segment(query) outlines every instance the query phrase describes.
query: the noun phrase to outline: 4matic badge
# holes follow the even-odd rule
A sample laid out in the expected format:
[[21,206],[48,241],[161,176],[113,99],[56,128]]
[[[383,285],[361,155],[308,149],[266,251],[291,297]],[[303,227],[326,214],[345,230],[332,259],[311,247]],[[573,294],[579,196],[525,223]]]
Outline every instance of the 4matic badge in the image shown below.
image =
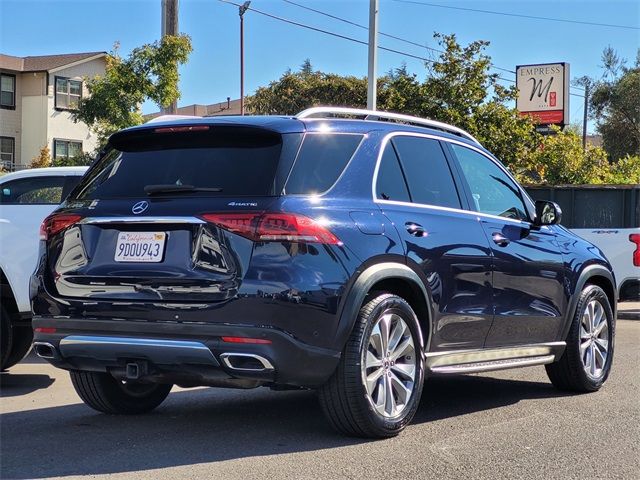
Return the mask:
[[247,207],[257,207],[259,203],[255,202],[230,202],[229,201],[228,206]]

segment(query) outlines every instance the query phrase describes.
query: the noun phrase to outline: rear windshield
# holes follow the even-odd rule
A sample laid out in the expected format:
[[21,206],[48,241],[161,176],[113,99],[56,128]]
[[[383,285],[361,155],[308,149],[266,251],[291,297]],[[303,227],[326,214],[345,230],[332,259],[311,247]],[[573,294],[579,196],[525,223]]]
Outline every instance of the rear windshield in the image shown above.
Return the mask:
[[276,175],[283,148],[284,136],[267,130],[247,127],[201,126],[197,131],[184,131],[179,128],[160,128],[113,135],[108,151],[92,167],[72,194],[72,198],[84,200],[121,198],[146,196],[145,186],[192,186],[196,189],[206,189],[206,193],[200,192],[181,192],[180,195],[249,196],[268,196],[277,193]]

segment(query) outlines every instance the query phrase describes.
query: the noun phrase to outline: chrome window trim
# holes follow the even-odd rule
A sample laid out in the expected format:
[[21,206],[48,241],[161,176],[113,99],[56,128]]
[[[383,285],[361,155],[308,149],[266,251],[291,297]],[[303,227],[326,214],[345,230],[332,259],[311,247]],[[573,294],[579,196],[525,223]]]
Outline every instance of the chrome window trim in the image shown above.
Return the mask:
[[523,220],[509,218],[466,209],[459,209],[426,204],[378,199],[376,193],[376,187],[379,171],[381,161],[384,151],[391,139],[397,136],[408,136],[424,138],[456,144],[471,149],[482,155],[502,170],[514,183],[523,196],[533,204],[534,203],[513,177],[508,170],[498,163],[485,152],[478,148],[472,145],[452,139],[430,134],[397,131],[387,134],[383,139],[377,157],[371,188],[372,198],[374,203],[383,204],[390,204],[422,208],[428,208],[466,214],[472,214],[481,217],[506,221],[519,224],[531,225],[532,222]]

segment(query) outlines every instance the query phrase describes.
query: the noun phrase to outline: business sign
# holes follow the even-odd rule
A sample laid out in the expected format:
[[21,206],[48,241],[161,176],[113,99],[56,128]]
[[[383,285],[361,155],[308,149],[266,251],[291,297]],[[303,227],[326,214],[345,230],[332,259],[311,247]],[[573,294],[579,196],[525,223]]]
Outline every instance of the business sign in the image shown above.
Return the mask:
[[569,123],[569,63],[552,63],[551,64],[521,65],[516,67],[516,85],[518,92],[516,107],[521,115],[530,115],[542,125],[549,125],[553,124],[563,126]]

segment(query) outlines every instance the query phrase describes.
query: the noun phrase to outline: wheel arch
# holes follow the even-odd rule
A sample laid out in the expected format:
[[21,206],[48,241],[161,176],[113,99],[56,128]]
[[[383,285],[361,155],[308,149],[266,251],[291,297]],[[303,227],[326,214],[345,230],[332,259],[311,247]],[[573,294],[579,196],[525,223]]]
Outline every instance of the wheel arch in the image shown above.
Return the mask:
[[416,313],[423,334],[422,343],[426,351],[431,340],[431,320],[433,316],[431,309],[431,297],[419,275],[412,269],[405,264],[394,261],[385,261],[368,266],[354,280],[347,294],[341,311],[336,334],[336,342],[340,349],[343,349],[353,328],[354,323],[360,309],[371,293],[376,291],[392,293],[405,299]]
[[569,306],[562,334],[561,339],[565,339],[569,331],[575,312],[580,292],[584,289],[585,286],[590,284],[598,286],[604,290],[609,300],[615,319],[617,308],[617,292],[615,279],[611,271],[603,265],[597,264],[593,264],[584,268],[581,272],[576,283],[575,288],[569,302]]
[[13,290],[11,285],[7,277],[4,272],[4,268],[0,267],[0,300],[3,305],[11,315],[18,315],[19,311]]

